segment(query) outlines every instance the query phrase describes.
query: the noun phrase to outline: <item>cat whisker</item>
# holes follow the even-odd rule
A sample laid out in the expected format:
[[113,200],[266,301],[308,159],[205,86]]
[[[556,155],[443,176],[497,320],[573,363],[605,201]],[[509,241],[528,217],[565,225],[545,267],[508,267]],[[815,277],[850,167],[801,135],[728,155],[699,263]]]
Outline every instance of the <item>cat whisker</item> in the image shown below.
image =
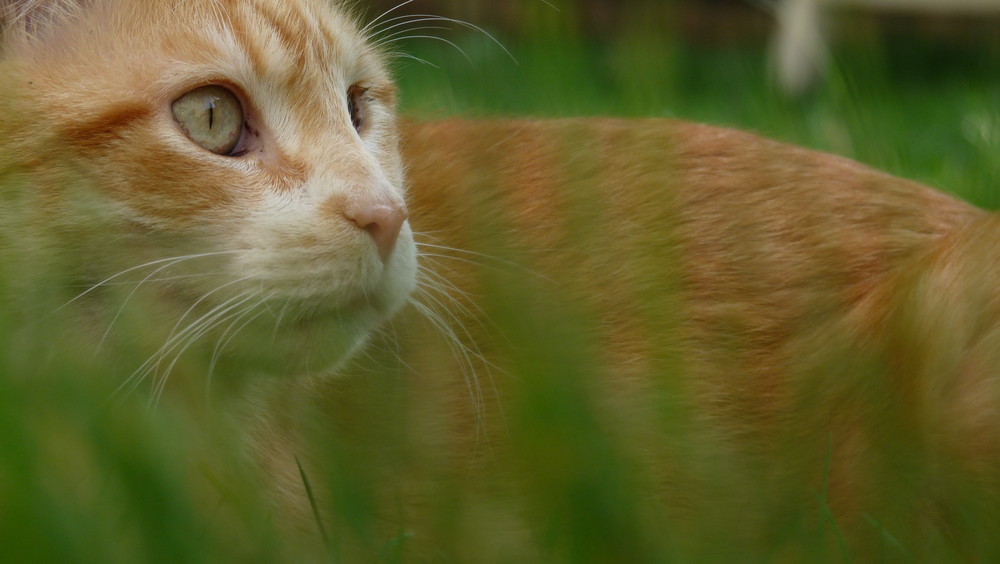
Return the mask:
[[[177,264],[177,262],[171,262],[158,268],[137,283],[134,283],[135,287],[131,290],[122,302],[99,341],[96,348],[99,352],[112,330],[115,324],[125,309],[128,303],[143,284],[154,280],[150,278],[163,270]],[[199,277],[211,275],[211,273],[203,273],[196,275],[188,275],[185,277]],[[176,277],[169,277],[164,280],[171,280],[176,279]],[[126,284],[124,283],[114,283],[117,284]]]
[[451,31],[453,28],[445,26],[418,26],[410,28],[404,29],[393,33],[382,36],[374,45],[379,46],[385,45],[392,42],[393,39],[401,35],[418,31],[430,31],[434,30]]
[[[464,314],[469,317],[475,319],[486,318],[487,316],[480,306],[473,301],[468,293],[463,291],[439,274],[428,271],[419,271],[417,282],[418,286],[434,290],[444,297]],[[469,302],[479,315],[474,314],[465,304],[452,294],[458,293]],[[433,279],[431,275],[438,277]]]
[[[182,342],[207,322],[212,321],[212,316],[220,312],[225,312],[232,303],[246,297],[252,297],[254,292],[244,292],[232,297],[215,306],[201,317],[191,323],[180,332],[176,332],[176,327],[172,330],[165,343],[141,365],[113,392],[112,396],[116,395],[127,389],[126,395],[131,393],[145,377],[158,368],[163,359]],[[188,310],[184,315],[186,316],[192,310]]]
[[478,252],[465,250],[447,246],[415,241],[414,243],[418,249],[420,257],[441,258],[453,260],[472,264],[481,265],[482,263],[472,259],[440,253],[435,253],[419,251],[420,248],[427,248],[451,252],[466,255],[502,265],[511,267],[529,274],[547,282],[555,283],[555,281],[548,277],[515,262],[498,257]]
[[371,39],[370,32],[372,28],[385,18],[389,14],[406,6],[414,2],[416,0],[406,0],[385,11],[373,19],[360,30],[360,34],[364,37],[369,40]]
[[[413,23],[419,23],[426,18],[421,15],[405,15],[390,19],[383,23],[383,27],[374,32],[369,39],[370,43],[376,45],[383,44],[388,37],[387,32],[397,28],[404,27]],[[433,27],[426,26],[410,28],[409,31],[421,29],[434,29],[451,30],[451,27],[441,26]],[[430,22],[433,23],[444,23],[442,22]],[[393,33],[398,35],[400,32]],[[405,33],[406,30],[400,31]]]
[[[459,317],[447,305],[458,307],[465,314],[482,324],[481,318],[488,318],[478,305],[474,306],[483,314],[479,316],[474,315],[443,286],[455,286],[438,275],[446,284],[426,276],[421,279],[416,294],[425,301],[411,299],[411,303],[446,337],[449,347],[460,363],[476,411],[477,427],[483,433],[486,444],[490,444],[486,430],[481,382],[475,360],[481,363],[495,396],[497,392],[493,371],[505,372],[489,360],[478,347],[477,341]],[[456,331],[456,326],[472,345],[465,344]],[[499,406],[501,418],[506,419],[501,405]]]
[[395,39],[399,41],[410,39],[423,39],[436,40],[444,43],[456,49],[473,67],[475,64],[469,55],[462,48],[452,41],[433,35],[406,35]]
[[[420,252],[419,257],[422,259],[446,259],[464,263],[473,264],[479,266],[486,266],[472,259],[439,253],[434,253]],[[510,266],[551,283],[555,283],[552,279],[545,276],[532,270],[512,262],[494,258],[494,260],[505,266]]]
[[517,60],[502,42],[481,27],[463,20],[430,14],[412,14],[387,19],[382,22],[385,27],[372,31],[370,35],[374,39],[380,34],[392,29],[405,25],[416,23],[434,22],[451,23],[478,32],[485,36],[494,43],[517,65],[519,64]]
[[400,37],[406,34],[421,31],[429,31],[438,30],[451,31],[453,28],[442,26],[418,26],[416,27],[404,29],[381,37],[377,42],[373,42],[373,46],[380,48],[384,47],[389,44],[407,39],[409,37]]
[[[149,282],[172,282],[181,280],[210,277],[219,275],[221,272],[202,272],[204,273],[178,275],[149,278],[145,278],[140,281],[132,281],[110,282],[103,284],[104,287],[126,286]],[[85,285],[75,285],[66,287],[81,287],[86,288],[91,286],[87,284]]]
[[202,253],[159,259],[125,269],[97,283],[92,285],[56,309],[58,311],[66,307],[100,287],[117,278],[131,272],[152,266],[159,265],[165,263],[171,263],[168,266],[192,259],[244,252],[239,250],[230,250],[228,251],[219,251]]
[[[215,368],[222,352],[237,335],[252,322],[266,312],[271,311],[267,304],[268,300],[272,298],[274,294],[269,294],[260,299],[259,301],[236,316],[219,338],[213,351],[208,370],[206,385],[206,396],[210,391],[211,383]],[[249,315],[258,309],[260,310],[256,314]],[[245,317],[246,320],[240,323]]]
[[288,297],[285,302],[283,306],[276,317],[274,327],[272,334],[272,343],[276,342],[281,323],[283,321],[284,317],[292,303],[293,299],[292,297]]
[[167,355],[173,353],[174,358],[159,377],[150,400],[150,406],[155,407],[165,388],[166,382],[183,353],[206,333],[233,317],[229,314],[256,296],[257,292],[246,292],[233,297],[214,308],[208,313],[193,322],[173,339],[173,344],[161,353],[154,354],[154,358],[159,354],[159,358],[150,368],[159,373],[159,365],[165,359]]
[[245,276],[223,284],[204,294],[194,302],[189,307],[179,318],[172,329],[169,337],[173,335],[188,315],[193,311],[205,300],[217,292],[231,286],[244,282],[250,278],[250,276]]
[[[422,296],[431,298],[461,327],[463,331],[477,349],[476,354],[491,368],[503,373],[501,368],[490,362],[480,354],[476,345],[478,340],[473,338],[465,326],[446,304],[450,304],[463,314],[476,321],[483,329],[487,329],[485,322],[492,323],[487,313],[470,294],[460,289],[441,275],[424,270],[418,274],[418,290]],[[475,311],[471,309],[455,297],[455,293],[462,295]],[[429,294],[432,292],[440,298],[435,298]],[[437,279],[427,276],[431,274]],[[447,303],[441,302],[445,299]],[[499,329],[494,325],[494,329]]]
[[411,372],[415,372],[413,368],[404,360],[402,351],[400,345],[400,341],[396,326],[392,319],[390,319],[386,327],[379,330],[379,331],[386,336],[384,337],[392,343],[394,351],[398,364]]
[[[482,355],[478,354],[463,343],[443,315],[432,306],[423,303],[415,299],[411,299],[410,304],[445,337],[449,348],[458,361],[469,392],[470,399],[475,410],[475,415],[477,422],[477,428],[483,429],[485,423],[483,410],[481,389],[478,375],[472,357],[475,356],[483,361]],[[423,291],[418,290],[419,294],[424,295]]]
[[389,52],[385,55],[390,58],[403,58],[410,59],[422,64],[432,67],[436,69],[440,69],[441,67],[421,58],[408,53],[402,52]]

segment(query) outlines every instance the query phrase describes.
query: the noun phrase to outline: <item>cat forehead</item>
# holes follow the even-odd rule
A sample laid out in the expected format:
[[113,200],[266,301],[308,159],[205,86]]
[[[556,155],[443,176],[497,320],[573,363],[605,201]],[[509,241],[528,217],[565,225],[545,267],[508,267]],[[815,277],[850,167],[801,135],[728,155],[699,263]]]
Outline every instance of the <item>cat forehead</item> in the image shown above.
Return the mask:
[[[334,65],[342,66],[364,57],[369,50],[356,25],[332,3],[313,0],[185,0],[194,11],[191,17],[196,19],[203,16],[213,20],[194,33],[209,33],[210,38],[219,37],[215,32],[220,31],[239,46],[260,73],[268,69],[267,60],[279,58],[284,65],[302,69],[308,64],[319,67]],[[179,32],[183,33],[187,25],[181,24]]]
[[182,58],[193,62],[216,60],[219,55],[242,56],[249,60],[259,75],[285,68],[334,68],[347,71],[380,66],[379,56],[372,50],[353,20],[337,3],[320,0],[178,0],[149,2],[133,0],[0,0],[0,16],[5,42],[16,51],[19,44],[28,52],[39,55],[104,49],[103,56],[129,54],[137,59]]

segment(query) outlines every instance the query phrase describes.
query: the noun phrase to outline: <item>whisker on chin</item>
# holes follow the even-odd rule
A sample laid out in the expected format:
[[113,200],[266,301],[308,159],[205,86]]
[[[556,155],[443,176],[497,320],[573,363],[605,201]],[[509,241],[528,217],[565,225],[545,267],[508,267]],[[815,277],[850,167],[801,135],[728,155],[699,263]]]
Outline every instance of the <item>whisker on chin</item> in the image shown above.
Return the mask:
[[293,300],[293,297],[288,297],[285,302],[283,306],[276,317],[274,327],[272,334],[272,344],[276,342],[279,329],[284,317],[289,309]]
[[[237,335],[251,323],[266,312],[272,312],[268,306],[267,302],[273,297],[273,293],[264,296],[256,303],[237,315],[218,339],[214,348],[209,366],[206,383],[206,395],[210,395],[211,383],[215,368],[222,352]],[[257,313],[251,316],[250,314],[256,309],[260,309]],[[243,318],[248,318],[237,327],[236,326]]]
[[160,365],[166,357],[170,353],[205,326],[215,321],[219,315],[230,311],[236,301],[236,306],[253,297],[255,293],[247,291],[231,297],[211,309],[199,318],[192,322],[180,332],[172,331],[163,345],[125,379],[111,395],[115,396],[123,392],[127,395],[132,393],[142,380],[155,371],[158,371]]
[[196,309],[198,305],[215,293],[228,287],[244,282],[250,278],[250,276],[244,276],[221,285],[210,291],[204,294],[189,307],[179,318],[171,330],[169,338],[173,335],[184,320],[192,311]]
[[159,372],[160,363],[175,350],[174,358],[166,368],[156,384],[150,402],[150,406],[155,406],[163,392],[166,382],[183,353],[208,332],[230,319],[230,313],[258,295],[256,292],[246,292],[230,299],[216,307],[204,316],[193,322],[177,337],[176,342],[163,352],[158,360],[151,366],[151,370]]
[[[178,262],[172,262],[158,268],[137,283],[122,302],[108,326],[97,345],[96,349],[99,351],[110,334],[115,324],[125,309],[129,302],[142,285],[148,282],[161,281],[174,281],[183,277],[171,277],[160,279],[150,279],[157,273],[178,263]],[[203,277],[219,273],[202,273],[195,275],[187,275],[182,278]],[[127,283],[114,283],[117,284],[129,284]]]

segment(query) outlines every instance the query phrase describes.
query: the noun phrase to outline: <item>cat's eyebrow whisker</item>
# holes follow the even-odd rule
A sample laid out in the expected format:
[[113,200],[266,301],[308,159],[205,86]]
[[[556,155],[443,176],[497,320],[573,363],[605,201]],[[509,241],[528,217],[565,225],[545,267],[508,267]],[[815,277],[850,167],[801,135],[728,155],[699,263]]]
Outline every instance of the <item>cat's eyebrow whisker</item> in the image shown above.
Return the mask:
[[369,31],[389,14],[406,6],[414,2],[416,0],[406,0],[385,11],[373,19],[359,31],[363,37],[369,37]]
[[414,23],[435,22],[452,23],[480,33],[487,37],[494,43],[517,65],[519,65],[518,61],[502,42],[481,27],[463,20],[430,14],[411,14],[413,15],[399,16],[385,20],[382,24],[388,24],[394,22],[393,25],[384,27],[373,32],[372,35],[376,35],[397,27]]
[[[405,27],[411,24],[428,22],[435,23],[439,20],[425,17],[413,17],[413,19],[400,21],[391,25],[385,27],[377,31],[379,36],[374,44],[379,45],[383,44],[388,39],[407,32],[429,29],[453,30],[451,27],[439,26],[425,26]],[[387,32],[401,27],[405,28],[387,35]],[[389,23],[400,18],[395,18],[385,23]],[[402,19],[411,16],[403,16]],[[439,22],[443,24],[449,22]]]
[[438,30],[449,31],[453,29],[445,26],[416,26],[418,27],[409,28],[397,31],[379,38],[380,39],[372,44],[376,47],[382,47],[395,41],[399,41],[406,38],[401,38],[399,37],[405,34],[420,31],[425,31]]
[[430,66],[436,69],[440,69],[441,67],[421,58],[408,53],[402,52],[389,52],[385,54],[391,58],[403,58],[410,59],[422,64]]
[[[475,66],[475,64],[466,51],[460,46],[452,41],[436,35],[420,34],[415,34],[412,32],[431,30],[443,30],[450,31],[452,28],[444,26],[418,26],[414,27],[409,27],[381,37],[377,41],[373,41],[373,45],[380,48],[384,47],[388,44],[395,43],[410,39],[424,39],[435,40],[446,44],[450,46],[460,53],[467,61],[470,65]],[[392,29],[423,21],[423,19],[417,19],[419,20],[407,21],[390,26],[378,32],[383,33]],[[414,56],[407,57],[423,63],[439,68],[425,60]],[[397,53],[397,56],[407,56],[407,54]]]
[[472,66],[476,65],[469,55],[460,46],[453,42],[444,38],[432,35],[417,35],[407,35],[396,38],[396,41],[401,41],[411,39],[423,39],[436,40],[444,43],[456,49]]

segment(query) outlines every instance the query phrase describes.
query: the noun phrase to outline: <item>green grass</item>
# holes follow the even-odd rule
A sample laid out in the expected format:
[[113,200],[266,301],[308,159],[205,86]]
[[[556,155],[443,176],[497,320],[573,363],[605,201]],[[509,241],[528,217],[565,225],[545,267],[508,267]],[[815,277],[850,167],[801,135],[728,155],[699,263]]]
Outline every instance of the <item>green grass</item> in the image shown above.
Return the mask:
[[963,49],[904,38],[893,41],[872,38],[837,51],[824,82],[807,95],[793,99],[782,94],[771,78],[765,46],[695,46],[661,35],[646,35],[638,39],[627,35],[595,45],[577,37],[512,39],[504,42],[516,56],[516,63],[486,38],[473,36],[459,43],[472,62],[453,49],[426,41],[407,44],[401,49],[439,66],[440,70],[408,62],[399,70],[404,112],[431,117],[460,113],[466,115],[526,115],[544,117],[595,115],[671,117],[744,129],[788,142],[848,156],[884,170],[955,192],[979,205],[991,208],[1000,207],[1000,190],[995,189],[1000,168],[995,157],[1000,147],[1000,117],[995,106],[1000,92],[1000,79],[993,70],[1000,61],[1000,44],[970,45]]
[[[960,51],[954,58],[925,65],[939,53],[933,44],[872,42],[838,51],[838,62],[826,82],[801,100],[787,100],[769,83],[764,48],[703,47],[653,35],[595,44],[569,34],[556,40],[542,36],[504,39],[518,63],[478,34],[454,38],[473,62],[448,47],[429,42],[409,42],[400,48],[437,65],[439,69],[401,60],[398,69],[404,113],[421,117],[507,115],[549,117],[582,115],[667,116],[749,129],[771,137],[834,152],[947,189],[984,207],[1000,207],[1000,117],[995,106],[1000,90],[996,49]],[[239,419],[205,404],[188,405],[170,398],[149,410],[144,389],[120,401],[109,401],[119,381],[142,359],[126,355],[107,359],[76,348],[72,330],[26,331],[21,321],[0,314],[0,372],[0,560],[7,562],[298,562],[301,554],[324,550],[318,537],[307,541],[282,531],[257,474],[240,464]],[[511,344],[525,352],[516,373],[530,383],[508,412],[513,438],[527,456],[520,462],[532,475],[528,514],[547,561],[669,561],[686,556],[703,561],[767,561],[790,554],[740,552],[739,530],[724,519],[745,516],[721,500],[696,527],[712,539],[731,539],[734,544],[700,548],[686,531],[658,530],[667,517],[648,507],[623,479],[632,470],[617,437],[596,423],[586,387],[575,377],[589,370],[579,324],[565,319],[532,318],[530,304],[494,304],[510,314],[497,322],[516,331]],[[406,444],[390,429],[381,431],[400,452],[382,453],[372,468],[337,457],[373,446],[329,443],[330,475],[306,477],[343,494],[333,509],[339,516],[329,523],[331,560],[348,553],[343,537],[356,538],[386,561],[406,560],[407,531],[382,541],[373,532],[374,474],[407,461]],[[816,537],[810,553],[791,553],[802,561],[849,561],[835,531],[790,518],[779,526],[764,527],[778,535]],[[462,530],[469,503],[444,480],[435,517],[439,530]],[[693,466],[732,492],[744,485],[704,454]],[[883,535],[886,560],[915,558],[878,519],[871,518],[872,529]],[[556,331],[578,346],[554,350],[536,335]],[[578,473],[548,462],[551,452],[559,452]],[[488,482],[473,498],[498,503]],[[679,436],[677,447],[697,459],[697,449]],[[978,555],[997,554],[987,540]],[[17,272],[2,272],[9,289]],[[483,559],[506,560],[503,554],[489,553]],[[542,371],[553,378],[530,380]]]

